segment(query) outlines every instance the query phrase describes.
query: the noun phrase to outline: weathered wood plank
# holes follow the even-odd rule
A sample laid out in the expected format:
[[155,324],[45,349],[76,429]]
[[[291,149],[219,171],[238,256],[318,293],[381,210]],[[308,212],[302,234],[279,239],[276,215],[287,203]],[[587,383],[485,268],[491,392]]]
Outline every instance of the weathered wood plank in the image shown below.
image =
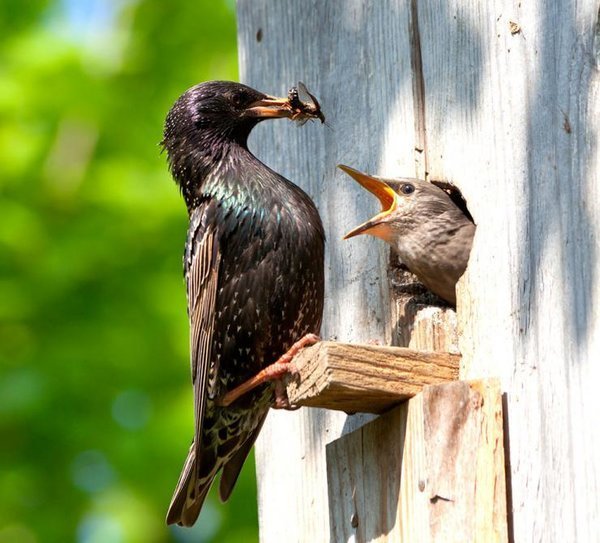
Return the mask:
[[500,385],[495,379],[470,383],[458,382],[426,387],[419,395],[373,422],[327,445],[327,463],[331,517],[330,541],[387,542],[507,542],[507,532],[502,409]]
[[302,351],[293,361],[299,372],[287,383],[287,392],[290,404],[340,410],[348,412],[382,413],[400,402],[416,395],[424,386],[458,379],[459,359],[457,355],[435,352],[426,352],[403,348],[372,345],[358,345],[323,341]]
[[[238,0],[238,39],[241,81],[273,94],[286,93],[290,85],[301,79],[319,99],[329,126],[312,123],[299,128],[286,121],[264,123],[252,132],[250,147],[266,163],[305,189],[315,200],[323,218],[327,236],[325,306],[322,337],[362,343],[374,339],[389,343],[393,333],[387,278],[388,251],[376,239],[342,240],[343,234],[378,210],[378,203],[335,168],[341,162],[385,175],[414,171],[415,155],[414,122],[411,96],[410,59],[407,26],[407,7],[400,1],[335,0],[315,3],[302,0]],[[259,503],[259,517],[262,543],[321,541],[329,529],[325,459],[325,443],[371,419],[372,415],[347,416],[341,412],[304,408],[296,412],[271,412],[256,445]],[[281,484],[286,485],[286,499],[281,499]]]
[[407,430],[407,417],[409,402],[405,402],[382,417],[328,444],[326,452],[330,517],[330,530],[328,542],[369,542],[373,541],[388,542],[402,541],[399,536],[401,473]]
[[[514,537],[516,541],[594,541],[598,534],[600,469],[600,426],[597,422],[600,338],[598,243],[600,236],[600,155],[598,151],[600,107],[600,38],[597,2],[565,0],[505,1],[435,0],[417,1],[423,76],[427,160],[416,157],[415,143],[423,140],[422,120],[415,122],[409,24],[411,3],[394,1],[330,0],[323,2],[260,0],[238,1],[241,80],[272,93],[283,92],[297,79],[304,80],[320,99],[332,129],[314,125],[297,129],[289,123],[267,123],[256,130],[250,144],[260,157],[308,190],[318,203],[326,225],[328,240],[326,307],[323,334],[345,341],[387,340],[392,332],[385,272],[388,250],[376,239],[339,240],[344,231],[377,211],[376,203],[334,171],[339,162],[386,176],[422,176],[425,161],[431,177],[450,180],[462,189],[478,227],[469,267],[459,286],[458,313],[463,379],[499,375],[508,405]],[[267,505],[260,513],[262,541],[320,541],[328,526],[322,449],[327,441],[360,424],[361,418],[313,410],[271,414],[256,450],[260,500]],[[510,20],[519,23],[522,32],[511,34]],[[412,339],[409,332],[400,341],[407,347]],[[279,498],[282,483],[288,499]]]
[[[390,282],[392,286],[393,311],[394,319],[393,337],[394,344],[420,350],[459,353],[458,344],[457,320],[455,310],[449,307],[440,307],[430,304],[438,299],[431,293],[414,292],[414,284],[417,279],[413,274],[399,267],[397,257],[391,254]],[[420,287],[418,291],[423,291],[425,287]]]
[[[600,470],[600,396],[596,390],[600,379],[600,275],[599,271],[600,209],[600,53],[599,5],[597,1],[541,0],[530,2],[478,2],[459,0],[430,0],[418,3],[425,85],[429,175],[450,180],[461,187],[478,226],[468,271],[459,286],[458,314],[464,379],[498,375],[506,394],[510,449],[514,541],[598,541]],[[520,24],[520,33],[512,34],[510,21]]]

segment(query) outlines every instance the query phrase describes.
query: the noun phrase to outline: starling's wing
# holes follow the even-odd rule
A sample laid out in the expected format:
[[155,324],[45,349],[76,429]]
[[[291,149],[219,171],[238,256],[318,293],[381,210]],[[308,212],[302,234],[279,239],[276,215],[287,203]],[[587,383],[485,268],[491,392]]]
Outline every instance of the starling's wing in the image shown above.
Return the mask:
[[214,212],[214,203],[209,201],[194,211],[191,217],[190,228],[186,252],[185,270],[187,286],[188,310],[190,325],[190,347],[192,378],[194,390],[196,459],[199,456],[207,389],[207,381],[211,360],[215,310],[220,254],[216,229],[210,218]]
[[190,324],[190,342],[191,368],[194,391],[195,419],[195,436],[171,502],[167,516],[167,524],[178,523],[189,527],[195,522],[212,482],[212,476],[199,482],[198,473],[202,463],[202,458],[200,449],[202,441],[202,428],[206,404],[208,373],[211,364],[215,306],[220,258],[217,232],[213,221],[215,204],[209,201],[199,207],[191,214],[184,264],[187,286],[188,312]]

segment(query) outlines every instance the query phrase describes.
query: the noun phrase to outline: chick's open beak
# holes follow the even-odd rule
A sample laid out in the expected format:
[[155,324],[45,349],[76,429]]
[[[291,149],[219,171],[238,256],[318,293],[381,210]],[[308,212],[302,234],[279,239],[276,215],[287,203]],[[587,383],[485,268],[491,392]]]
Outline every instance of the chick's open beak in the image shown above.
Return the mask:
[[381,203],[382,211],[367,221],[352,230],[345,235],[344,240],[360,234],[369,233],[369,231],[380,225],[384,219],[397,209],[398,205],[398,196],[392,188],[382,181],[376,178],[344,165],[338,165],[339,168],[350,176],[366,189],[377,197]]
[[291,118],[293,114],[289,99],[287,98],[275,97],[266,95],[263,99],[254,102],[245,110],[244,114],[248,116],[263,118],[279,118],[286,117]]

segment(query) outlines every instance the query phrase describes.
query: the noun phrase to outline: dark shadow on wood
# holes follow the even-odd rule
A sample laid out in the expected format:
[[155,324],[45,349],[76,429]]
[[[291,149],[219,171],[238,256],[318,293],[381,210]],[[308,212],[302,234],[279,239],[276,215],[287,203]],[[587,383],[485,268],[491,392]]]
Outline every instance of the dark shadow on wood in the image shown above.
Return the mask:
[[330,541],[348,541],[348,536],[354,535],[356,542],[363,542],[375,540],[392,532],[396,527],[398,504],[400,494],[401,472],[405,441],[408,409],[408,403],[404,403],[376,420],[327,445],[326,449],[330,516]]
[[508,399],[506,393],[502,393],[502,400],[503,424],[504,448],[505,467],[506,481],[507,519],[508,543],[514,543],[514,532],[512,507],[513,505],[512,501],[511,460],[509,428]]
[[[427,179],[428,173],[428,161],[426,129],[425,90],[425,84],[423,70],[421,43],[418,15],[418,4],[417,0],[411,0],[410,8],[409,31],[411,51],[411,61],[412,83],[415,139],[416,165],[423,164],[418,173]],[[418,155],[418,154],[422,154],[422,161]]]

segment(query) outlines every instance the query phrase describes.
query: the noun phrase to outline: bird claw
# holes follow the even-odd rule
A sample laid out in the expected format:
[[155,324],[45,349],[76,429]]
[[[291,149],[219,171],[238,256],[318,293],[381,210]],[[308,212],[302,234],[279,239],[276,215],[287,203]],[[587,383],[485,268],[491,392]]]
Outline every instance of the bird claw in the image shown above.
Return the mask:
[[[290,401],[285,388],[282,381],[278,381],[276,384],[274,404],[270,407],[277,410],[284,409],[282,410],[293,411],[299,410],[301,406],[297,405],[292,405]],[[280,385],[280,387],[277,386]]]
[[299,340],[284,354],[274,363],[266,367],[253,377],[225,394],[214,403],[221,407],[227,407],[248,392],[252,390],[266,381],[279,380],[285,375],[298,375],[299,371],[298,367],[293,362],[293,358],[297,355],[299,351],[308,346],[317,343],[321,339],[315,334],[307,334]]
[[309,333],[304,336],[299,340],[292,345],[290,349],[279,358],[275,364],[280,363],[284,364],[288,364],[292,362],[293,358],[304,348],[315,344],[320,341],[320,337],[315,334]]
[[271,408],[277,410],[295,411],[299,410],[302,406],[296,405],[292,405],[287,399],[282,402],[277,402],[277,398],[271,407]]
[[271,407],[278,410],[281,409],[292,411],[298,410],[302,406],[296,406],[291,404],[288,397],[285,386],[284,382],[282,380],[278,380],[275,382],[274,401]]

